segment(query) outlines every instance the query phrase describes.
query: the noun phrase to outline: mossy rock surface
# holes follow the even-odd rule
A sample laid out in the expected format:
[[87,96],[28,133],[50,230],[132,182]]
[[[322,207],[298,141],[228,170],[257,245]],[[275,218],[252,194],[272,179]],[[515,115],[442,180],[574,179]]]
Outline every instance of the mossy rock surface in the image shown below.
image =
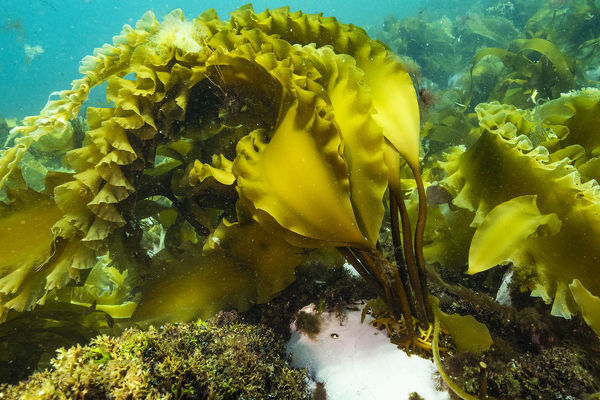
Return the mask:
[[28,380],[16,385],[0,387],[0,397],[4,399],[172,399],[309,399],[305,370],[291,369],[286,363],[284,343],[268,328],[262,325],[253,325],[231,322],[226,318],[221,318],[221,323],[205,322],[178,324],[168,324],[158,329],[152,327],[148,330],[128,329],[119,337],[99,336],[86,346],[77,346],[60,350],[52,361],[53,369],[33,374]]

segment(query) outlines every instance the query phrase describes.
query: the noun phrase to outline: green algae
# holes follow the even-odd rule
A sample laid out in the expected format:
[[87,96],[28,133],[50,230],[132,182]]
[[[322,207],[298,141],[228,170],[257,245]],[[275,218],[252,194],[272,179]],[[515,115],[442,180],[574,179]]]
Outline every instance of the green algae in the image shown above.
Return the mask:
[[285,364],[284,343],[274,335],[273,331],[261,325],[250,325],[237,322],[218,325],[212,322],[199,321],[195,323],[179,324],[168,324],[158,329],[153,328],[143,331],[128,328],[120,337],[98,336],[85,346],[78,346],[67,349],[60,349],[53,360],[51,369],[33,374],[29,379],[17,385],[0,387],[2,398],[10,399],[25,398],[48,399],[81,397],[90,398],[149,398],[182,399],[204,398],[215,399],[258,399],[271,398],[300,400],[309,398],[305,371],[293,369]]

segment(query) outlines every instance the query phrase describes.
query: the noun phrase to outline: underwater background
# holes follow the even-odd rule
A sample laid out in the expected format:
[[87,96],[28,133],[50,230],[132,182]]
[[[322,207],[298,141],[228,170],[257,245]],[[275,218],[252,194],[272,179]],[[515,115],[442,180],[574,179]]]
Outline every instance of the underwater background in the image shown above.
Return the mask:
[[[66,2],[4,0],[0,5],[0,56],[0,87],[4,94],[0,100],[0,115],[19,118],[36,113],[45,105],[49,94],[67,86],[78,73],[79,61],[93,49],[102,43],[110,42],[112,37],[119,32],[124,24],[134,24],[147,10],[152,10],[159,18],[176,8],[181,8],[189,19],[210,8],[214,8],[224,18],[232,11],[247,3],[243,1],[161,1],[127,2],[88,0],[74,0]],[[362,1],[352,1],[341,3],[334,0],[315,1],[307,0],[294,3],[278,1],[253,2],[256,10],[286,6],[312,13],[322,12],[326,15],[334,15],[342,21],[363,26],[373,26],[379,23],[389,14],[410,15],[428,2],[404,2],[399,10],[396,1],[391,0],[379,1],[372,4]],[[39,47],[44,51],[27,56],[25,46]],[[104,102],[100,94],[91,101]]]
[[[310,363],[342,341],[335,323],[356,322],[344,335],[367,337],[360,327],[377,330],[394,352],[422,357],[428,387],[403,396],[413,399],[600,399],[600,0],[346,1],[182,1],[112,2],[96,0],[0,1],[0,398],[32,398],[343,399]],[[306,351],[307,364],[294,364],[291,347],[300,338],[325,343],[323,351]]]
[[[0,87],[4,94],[0,100],[0,116],[21,118],[36,113],[45,105],[49,94],[68,85],[78,73],[79,61],[100,43],[107,43],[126,24],[132,24],[150,9],[159,17],[176,8],[181,8],[189,19],[209,8],[215,8],[223,18],[231,11],[247,3],[243,1],[168,1],[123,2],[90,0],[74,0],[64,3],[53,1],[32,1],[4,0],[0,6],[0,56]],[[315,1],[307,0],[294,3],[279,0],[254,2],[255,9],[274,8],[288,5],[293,9],[299,9],[307,12],[335,16],[341,21],[358,25],[375,33],[385,17],[392,14],[398,17],[404,17],[420,12],[433,12],[438,14],[441,10],[451,18],[464,12],[471,6],[470,2],[426,0],[404,2],[400,5],[392,0],[378,1],[372,4],[362,1],[349,1],[342,3],[332,0]],[[101,94],[94,93],[91,100],[100,103],[105,100]],[[26,46],[33,48],[27,56]],[[482,5],[495,3],[483,1]]]

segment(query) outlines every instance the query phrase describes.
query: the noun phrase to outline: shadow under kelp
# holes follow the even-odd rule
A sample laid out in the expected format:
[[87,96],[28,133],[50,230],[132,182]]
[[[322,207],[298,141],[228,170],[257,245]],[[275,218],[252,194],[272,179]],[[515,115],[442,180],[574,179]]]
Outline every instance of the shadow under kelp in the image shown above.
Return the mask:
[[50,302],[33,311],[22,313],[11,312],[4,323],[0,325],[0,368],[0,382],[13,384],[24,379],[35,371],[49,366],[49,360],[54,356],[57,349],[63,347],[70,347],[76,344],[84,344],[101,332],[110,332],[113,325],[112,318],[104,313],[85,307],[64,303]]

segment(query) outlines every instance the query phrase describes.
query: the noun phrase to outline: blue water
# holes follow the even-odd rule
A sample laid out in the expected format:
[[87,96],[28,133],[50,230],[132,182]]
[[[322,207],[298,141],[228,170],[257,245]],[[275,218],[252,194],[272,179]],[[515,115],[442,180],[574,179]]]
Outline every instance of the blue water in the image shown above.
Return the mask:
[[[0,0],[0,115],[7,118],[37,115],[48,99],[49,93],[69,88],[71,81],[80,77],[78,70],[80,60],[102,44],[112,41],[112,37],[120,32],[124,24],[133,25],[148,10],[152,10],[159,19],[174,8],[181,8],[188,19],[192,19],[207,9],[215,8],[223,20],[228,19],[228,13],[247,3],[247,1],[225,0],[134,1],[128,2],[104,0]],[[322,12],[336,17],[343,22],[356,24],[368,28],[381,24],[384,17],[392,13],[399,17],[415,14],[422,6],[431,6],[432,1],[422,0],[405,1],[389,0],[368,1],[364,0],[341,1],[337,0],[299,0],[292,2],[281,0],[261,0],[253,3],[256,11],[290,5],[292,9],[299,9],[311,13]],[[42,47],[43,52],[30,60],[26,59],[25,45]],[[103,102],[100,94],[94,92],[90,101]]]

